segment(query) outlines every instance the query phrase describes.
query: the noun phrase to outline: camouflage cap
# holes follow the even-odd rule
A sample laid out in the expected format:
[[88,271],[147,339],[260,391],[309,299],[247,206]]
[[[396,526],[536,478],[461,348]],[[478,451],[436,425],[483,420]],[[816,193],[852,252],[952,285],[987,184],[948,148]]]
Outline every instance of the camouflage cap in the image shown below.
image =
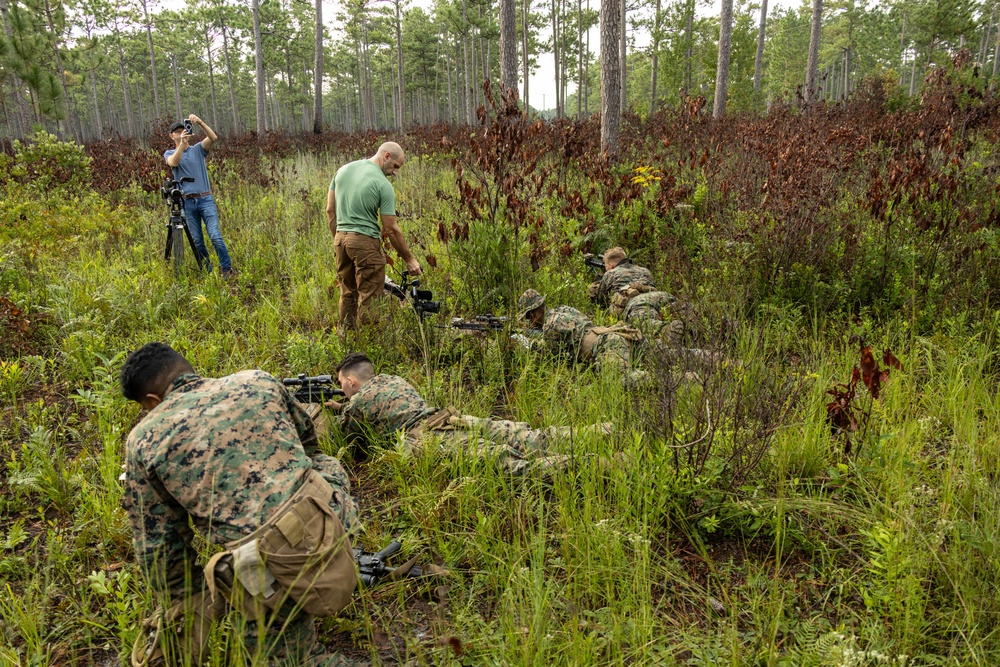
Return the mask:
[[534,289],[527,289],[521,296],[518,301],[518,308],[519,318],[524,318],[527,313],[543,305],[546,298]]

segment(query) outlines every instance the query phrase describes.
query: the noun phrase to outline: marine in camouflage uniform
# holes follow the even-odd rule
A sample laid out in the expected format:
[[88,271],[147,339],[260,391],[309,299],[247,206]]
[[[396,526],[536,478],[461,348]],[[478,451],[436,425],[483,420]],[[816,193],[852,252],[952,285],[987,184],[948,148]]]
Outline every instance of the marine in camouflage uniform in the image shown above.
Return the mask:
[[529,289],[520,298],[518,303],[519,317],[528,319],[530,328],[540,330],[542,337],[551,349],[568,353],[581,360],[593,362],[598,368],[612,368],[622,371],[624,377],[630,377],[634,380],[641,379],[642,372],[632,370],[632,343],[640,342],[643,338],[638,330],[620,325],[613,327],[596,327],[588,317],[575,308],[566,305],[553,308],[544,308],[545,297],[533,289]]
[[633,264],[625,255],[624,249],[617,247],[605,251],[604,258],[606,271],[599,279],[591,284],[588,290],[589,297],[601,306],[607,307],[626,322],[638,328],[651,337],[665,336],[671,343],[679,343],[684,331],[683,321],[677,319],[666,321],[663,314],[675,303],[674,297],[667,292],[658,290],[651,273],[647,268]]
[[[335,490],[329,505],[350,534],[357,526],[357,508],[350,494],[349,476],[338,460],[318,452],[316,432],[310,419],[278,380],[263,371],[246,371],[218,379],[204,378],[193,372],[182,372],[154,395],[135,390],[137,380],[126,378],[142,362],[132,362],[143,354],[165,356],[164,348],[182,361],[181,371],[192,369],[183,358],[164,344],[152,343],[132,354],[122,373],[123,393],[151,411],[131,432],[126,442],[125,505],[131,525],[137,560],[166,608],[183,600],[205,600],[205,574],[198,563],[189,520],[208,541],[219,545],[242,539],[259,528],[280,505],[296,491],[312,468]],[[271,658],[303,664],[308,656],[317,664],[337,664],[339,657],[313,655],[315,639],[314,617],[296,610],[290,600],[257,627],[248,623],[243,645],[253,654],[263,639],[262,652]],[[226,612],[223,596],[214,596],[217,615]]]
[[437,408],[429,405],[405,379],[392,375],[375,375],[370,361],[364,355],[354,354],[344,358],[338,373],[342,387],[349,400],[342,404],[333,402],[327,404],[340,412],[340,427],[349,439],[368,443],[393,439],[399,432],[405,432],[407,444],[413,447],[438,446],[446,452],[460,452],[497,460],[510,474],[521,474],[532,468],[550,470],[565,467],[570,457],[548,454],[552,443],[589,432],[609,433],[610,425],[603,424],[577,429],[566,427],[533,428],[525,422],[462,415],[450,408]]

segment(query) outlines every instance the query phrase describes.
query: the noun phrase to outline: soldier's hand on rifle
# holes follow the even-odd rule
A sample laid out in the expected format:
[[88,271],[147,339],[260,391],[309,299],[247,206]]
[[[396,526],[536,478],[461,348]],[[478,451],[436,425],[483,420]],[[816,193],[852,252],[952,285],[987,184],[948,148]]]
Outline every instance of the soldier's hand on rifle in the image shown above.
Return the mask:
[[325,402],[324,405],[332,410],[336,413],[341,412],[343,406],[340,402],[331,399],[331,400]]
[[408,272],[413,275],[422,275],[422,270],[419,263],[415,257],[411,257],[406,263],[407,269]]

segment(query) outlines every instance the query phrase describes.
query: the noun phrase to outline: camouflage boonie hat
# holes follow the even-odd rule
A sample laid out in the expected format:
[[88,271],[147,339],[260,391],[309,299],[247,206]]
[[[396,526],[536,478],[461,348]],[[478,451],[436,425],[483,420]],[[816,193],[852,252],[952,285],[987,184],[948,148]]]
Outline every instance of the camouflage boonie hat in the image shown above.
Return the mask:
[[524,318],[528,312],[533,310],[543,305],[546,298],[534,289],[527,289],[521,296],[518,301],[518,308],[519,318]]

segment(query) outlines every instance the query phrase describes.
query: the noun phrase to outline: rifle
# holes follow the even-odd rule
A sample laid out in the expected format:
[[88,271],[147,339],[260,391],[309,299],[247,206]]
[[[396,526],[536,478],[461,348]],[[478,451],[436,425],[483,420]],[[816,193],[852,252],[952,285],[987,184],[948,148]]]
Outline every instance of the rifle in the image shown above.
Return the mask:
[[499,331],[505,328],[508,318],[504,316],[496,316],[491,313],[482,315],[478,315],[471,318],[452,318],[450,325],[451,328],[473,331]]
[[599,278],[605,273],[604,260],[603,254],[596,256],[590,253],[585,253],[583,257],[585,265],[591,269],[595,275]]
[[386,276],[384,280],[384,289],[388,292],[402,301],[409,297],[419,319],[423,320],[428,313],[436,313],[440,312],[441,302],[432,300],[434,295],[431,290],[418,289],[421,284],[420,279],[410,279],[408,270],[401,272],[402,284],[398,284]]
[[366,552],[361,548],[353,548],[353,555],[358,567],[362,584],[367,587],[375,586],[381,579],[388,577],[393,578],[417,578],[425,575],[422,568],[414,565],[406,569],[398,575],[393,575],[402,568],[390,567],[384,562],[401,549],[401,543],[397,541],[392,541],[384,548],[376,553]]
[[287,387],[298,387],[294,394],[294,398],[302,403],[322,403],[335,397],[344,395],[343,390],[334,387],[334,381],[332,375],[324,375],[309,377],[302,373],[294,378],[282,378],[282,384]]

